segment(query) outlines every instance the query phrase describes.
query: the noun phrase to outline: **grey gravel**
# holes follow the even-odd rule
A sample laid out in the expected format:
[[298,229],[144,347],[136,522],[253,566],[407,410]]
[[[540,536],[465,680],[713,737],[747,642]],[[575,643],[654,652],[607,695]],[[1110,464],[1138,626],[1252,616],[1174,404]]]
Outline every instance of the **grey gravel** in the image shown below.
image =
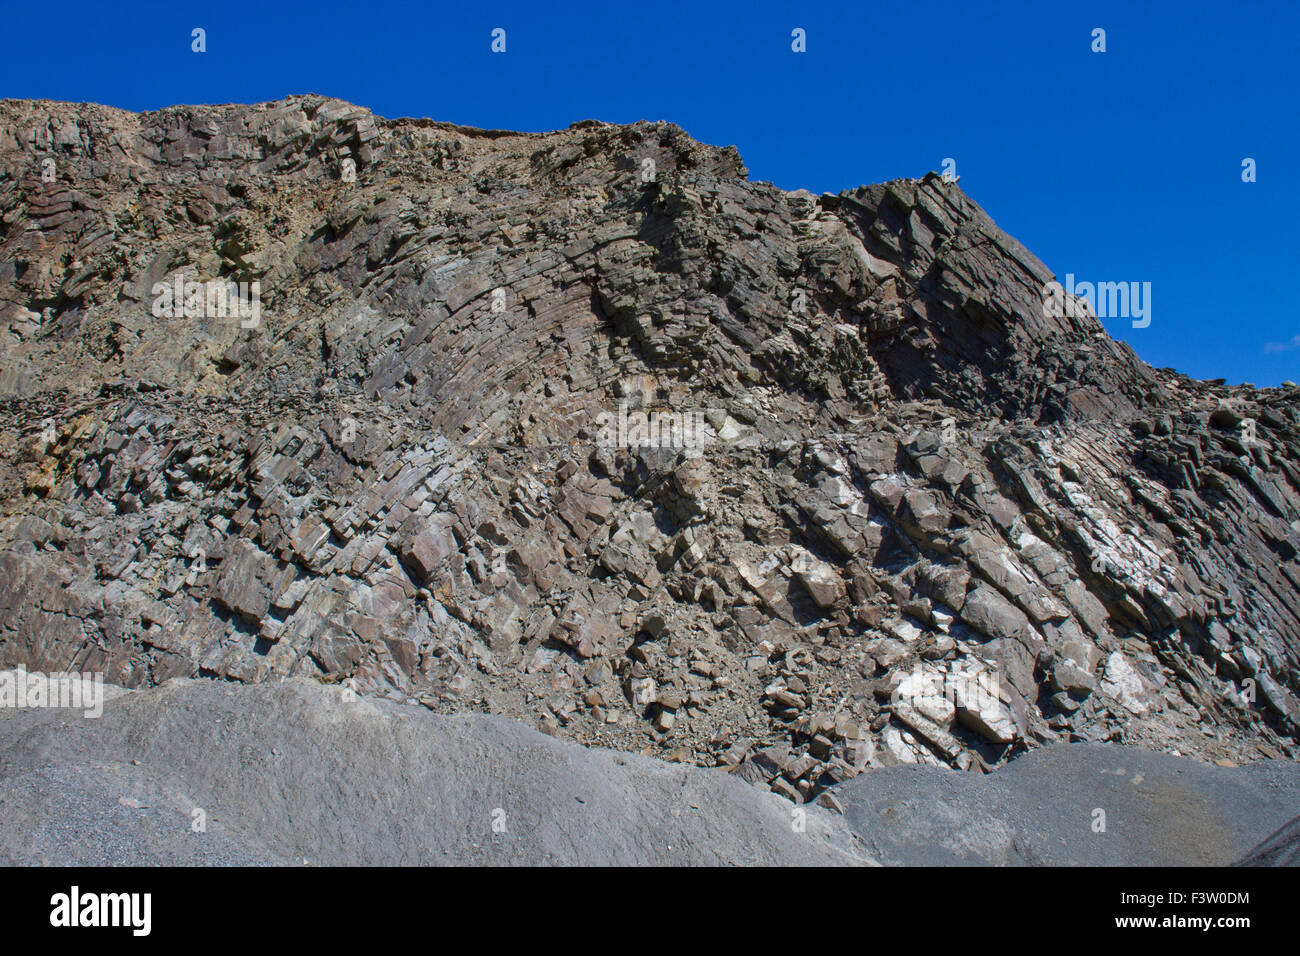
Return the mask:
[[[1057,745],[1032,752],[990,775],[921,766],[875,769],[831,790],[843,814],[815,804],[797,807],[730,774],[561,741],[500,717],[440,715],[304,680],[245,686],[199,680],[176,680],[108,701],[99,720],[57,710],[0,710],[0,863],[12,865],[416,865],[420,864],[785,865],[901,864],[1222,865],[1237,860],[1276,833],[1255,862],[1278,863],[1294,858],[1294,826],[1278,834],[1300,805],[1300,766],[1280,760],[1231,769],[1113,745]],[[1105,811],[1105,832],[1093,831],[1098,808]],[[206,828],[194,827],[196,807],[204,812]]]

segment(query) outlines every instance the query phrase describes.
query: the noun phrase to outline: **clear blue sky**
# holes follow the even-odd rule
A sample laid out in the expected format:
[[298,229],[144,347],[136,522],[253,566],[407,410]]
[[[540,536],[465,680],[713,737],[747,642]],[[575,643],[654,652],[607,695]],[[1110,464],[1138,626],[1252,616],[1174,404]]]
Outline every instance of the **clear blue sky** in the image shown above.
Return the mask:
[[[952,156],[964,189],[1059,274],[1092,281],[1151,281],[1152,323],[1139,331],[1123,318],[1106,324],[1148,361],[1202,377],[1268,384],[1300,379],[1300,322],[1296,294],[1300,183],[1290,165],[1300,160],[1300,4],[1292,2],[915,2],[723,3],[634,0],[601,3],[427,2],[19,2],[4,0],[5,55],[0,60],[0,97],[91,101],[139,111],[182,103],[256,102],[309,91],[347,99],[388,117],[419,116],[483,127],[547,131],[589,117],[613,122],[670,119],[704,142],[736,145],[755,179],[821,193],[937,169]],[[207,53],[190,52],[192,28],[207,30]],[[507,29],[507,53],[489,51],[494,27]],[[1257,160],[1257,183],[1240,180],[1244,157]],[[807,53],[791,52],[791,30],[806,30]],[[1095,27],[1107,30],[1105,54],[1090,51]]]

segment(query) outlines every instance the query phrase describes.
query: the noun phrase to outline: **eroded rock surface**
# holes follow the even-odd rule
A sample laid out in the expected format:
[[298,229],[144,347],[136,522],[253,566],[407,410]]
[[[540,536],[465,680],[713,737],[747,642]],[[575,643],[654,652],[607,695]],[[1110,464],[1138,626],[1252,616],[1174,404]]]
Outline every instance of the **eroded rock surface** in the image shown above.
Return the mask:
[[[248,683],[302,676],[447,712],[503,713],[572,740],[726,769],[802,802],[870,767],[912,762],[984,770],[1035,746],[1060,741],[1118,741],[1231,764],[1296,755],[1300,701],[1300,388],[1227,387],[1148,367],[1090,316],[1051,318],[1042,307],[1051,272],[958,189],[934,175],[818,196],[749,181],[737,152],[698,144],[670,123],[581,124],[550,134],[520,134],[380,117],[343,102],[308,96],[253,106],[178,107],[140,115],[89,105],[0,102],[0,490],[0,666],[106,671],[108,681],[136,688],[191,675]],[[218,299],[186,301],[186,282],[259,282],[258,308],[223,314]]]

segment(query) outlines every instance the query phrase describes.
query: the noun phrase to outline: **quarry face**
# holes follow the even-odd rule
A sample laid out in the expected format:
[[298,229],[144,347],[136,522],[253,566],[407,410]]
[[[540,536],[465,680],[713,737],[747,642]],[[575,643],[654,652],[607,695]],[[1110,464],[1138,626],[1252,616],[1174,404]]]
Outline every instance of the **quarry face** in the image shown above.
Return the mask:
[[448,714],[498,714],[566,740],[721,770],[803,804],[870,770],[906,763],[984,772],[1048,744],[1112,742],[1228,766],[1300,755],[1300,388],[1231,387],[1149,367],[1108,335],[1082,298],[1046,310],[1057,277],[952,183],[935,174],[816,196],[750,181],[737,151],[699,144],[671,123],[585,124],[531,135],[380,117],[341,101],[306,96],[251,106],[175,107],[141,115],[93,105],[4,100],[0,113],[0,669],[97,673],[111,685],[141,690],[181,677],[251,685],[301,679]]

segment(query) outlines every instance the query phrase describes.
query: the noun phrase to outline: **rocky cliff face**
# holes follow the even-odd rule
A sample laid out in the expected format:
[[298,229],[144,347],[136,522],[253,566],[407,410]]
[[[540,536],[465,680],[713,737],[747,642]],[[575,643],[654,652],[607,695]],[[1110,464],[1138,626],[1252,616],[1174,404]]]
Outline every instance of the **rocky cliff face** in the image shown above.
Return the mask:
[[520,134],[380,117],[341,102],[310,96],[254,106],[180,107],[144,114],[45,102],[0,102],[0,488],[0,666],[106,671],[108,681],[136,688],[184,675],[254,683],[301,675],[446,711],[499,712],[580,741],[725,767],[798,800],[881,763],[918,762],[981,769],[1048,741],[1113,739],[1224,762],[1300,755],[1300,388],[1231,388],[1148,367],[1088,314],[1053,318],[1042,307],[1050,272],[957,188],[933,175],[817,197],[749,181],[737,152],[700,145],[669,123],[579,124],[558,133]]

